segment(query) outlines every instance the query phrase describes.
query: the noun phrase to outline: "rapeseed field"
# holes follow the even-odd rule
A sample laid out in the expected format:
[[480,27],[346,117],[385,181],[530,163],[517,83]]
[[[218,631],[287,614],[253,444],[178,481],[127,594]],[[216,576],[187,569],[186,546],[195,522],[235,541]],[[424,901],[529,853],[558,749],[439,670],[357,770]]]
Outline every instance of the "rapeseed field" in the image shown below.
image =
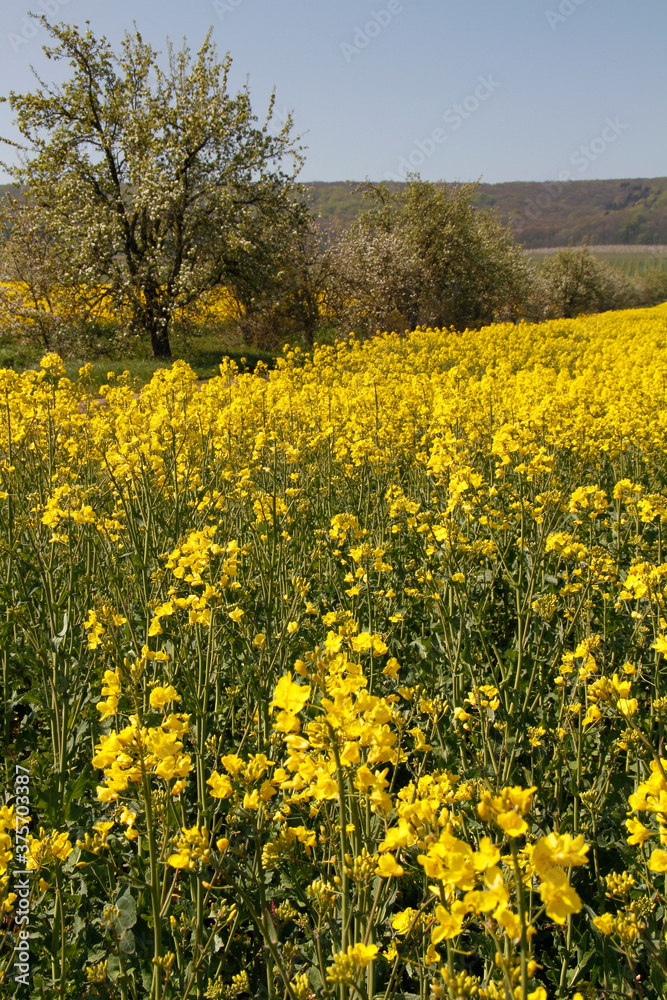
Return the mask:
[[52,998],[272,998],[541,1000],[663,996],[666,988],[667,764],[663,748],[667,710],[667,306],[538,324],[500,325],[462,333],[428,330],[318,347],[311,356],[287,349],[275,370],[242,374],[229,362],[204,386],[181,361],[138,391],[127,376],[110,375],[100,400],[82,368],[77,382],[68,381],[58,356],[45,355],[37,372],[0,371],[0,589],[4,767],[0,823],[1,989]]

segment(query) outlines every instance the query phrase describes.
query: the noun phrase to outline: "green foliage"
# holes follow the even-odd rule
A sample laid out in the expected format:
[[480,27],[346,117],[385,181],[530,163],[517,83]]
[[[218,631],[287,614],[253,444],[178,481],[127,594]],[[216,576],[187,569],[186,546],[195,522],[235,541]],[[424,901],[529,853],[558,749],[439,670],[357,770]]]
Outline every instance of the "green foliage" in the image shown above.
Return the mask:
[[547,258],[539,272],[546,285],[546,306],[549,314],[565,318],[573,318],[581,313],[601,311],[606,291],[608,273],[606,268],[591,255],[587,248],[561,250],[557,255]]
[[373,205],[332,249],[333,288],[337,294],[338,310],[351,326],[373,333],[376,329],[413,329],[418,325],[461,329],[490,322],[495,318],[516,319],[527,288],[529,274],[520,249],[491,214],[476,211],[472,201],[475,185],[436,185],[413,179],[396,192],[385,185],[367,187]]
[[540,316],[551,317],[572,318],[582,313],[599,312],[648,304],[653,305],[663,300],[662,291],[666,287],[661,273],[655,271],[655,277],[651,276],[631,279],[584,246],[580,248],[569,248],[545,257],[538,266],[532,284],[533,307]]

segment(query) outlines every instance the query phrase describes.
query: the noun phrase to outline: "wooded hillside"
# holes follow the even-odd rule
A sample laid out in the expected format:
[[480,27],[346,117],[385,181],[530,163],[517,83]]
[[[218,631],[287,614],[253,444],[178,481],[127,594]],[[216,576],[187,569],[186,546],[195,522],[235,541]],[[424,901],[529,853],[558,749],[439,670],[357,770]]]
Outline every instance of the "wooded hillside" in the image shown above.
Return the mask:
[[[513,219],[516,238],[528,248],[575,245],[587,240],[592,244],[667,244],[667,178],[643,179],[585,180],[562,183],[516,182],[497,184],[481,184],[474,198],[478,206],[495,210],[502,222]],[[345,225],[354,219],[363,206],[363,200],[357,184],[349,182],[315,182],[309,185],[312,209],[326,220],[333,220]]]

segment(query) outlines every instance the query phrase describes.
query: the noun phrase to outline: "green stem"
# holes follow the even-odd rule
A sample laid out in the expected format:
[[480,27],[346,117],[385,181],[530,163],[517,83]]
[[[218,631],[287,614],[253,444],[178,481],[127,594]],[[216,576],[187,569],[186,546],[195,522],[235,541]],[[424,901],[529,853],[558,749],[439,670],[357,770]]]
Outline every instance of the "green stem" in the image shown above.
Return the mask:
[[518,858],[518,851],[516,840],[513,836],[510,840],[510,845],[514,868],[515,881],[521,929],[520,945],[521,949],[520,964],[520,972],[521,978],[520,982],[521,992],[520,1000],[527,1000],[528,993],[527,972],[529,947],[527,933],[525,896],[523,880]]

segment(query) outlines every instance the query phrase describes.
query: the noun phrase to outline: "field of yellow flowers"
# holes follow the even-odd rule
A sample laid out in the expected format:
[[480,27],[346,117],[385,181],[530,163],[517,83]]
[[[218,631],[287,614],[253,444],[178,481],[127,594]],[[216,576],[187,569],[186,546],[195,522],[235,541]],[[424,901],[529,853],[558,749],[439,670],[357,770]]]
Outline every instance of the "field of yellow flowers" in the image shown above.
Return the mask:
[[[109,287],[96,285],[86,287],[59,285],[53,286],[53,282],[35,280],[31,283],[0,280],[0,335],[15,343],[25,339],[33,342],[38,339],[37,328],[42,332],[42,340],[51,346],[56,327],[60,326],[60,336],[67,344],[77,326],[85,323],[127,325],[132,317],[118,310]],[[218,324],[236,320],[241,309],[228,289],[220,287],[201,294],[195,302],[175,307],[172,322],[196,327],[211,323]]]
[[666,989],[667,759],[662,757],[667,707],[667,536],[667,306],[533,325],[501,325],[465,333],[428,330],[316,348],[312,357],[287,350],[275,371],[241,375],[229,363],[204,386],[181,361],[137,392],[126,377],[110,376],[100,401],[82,369],[77,383],[65,379],[59,357],[46,355],[38,372],[0,371],[0,649],[3,691],[3,804],[0,808],[1,995],[58,998],[422,1000],[433,997],[526,1000],[663,997]]

